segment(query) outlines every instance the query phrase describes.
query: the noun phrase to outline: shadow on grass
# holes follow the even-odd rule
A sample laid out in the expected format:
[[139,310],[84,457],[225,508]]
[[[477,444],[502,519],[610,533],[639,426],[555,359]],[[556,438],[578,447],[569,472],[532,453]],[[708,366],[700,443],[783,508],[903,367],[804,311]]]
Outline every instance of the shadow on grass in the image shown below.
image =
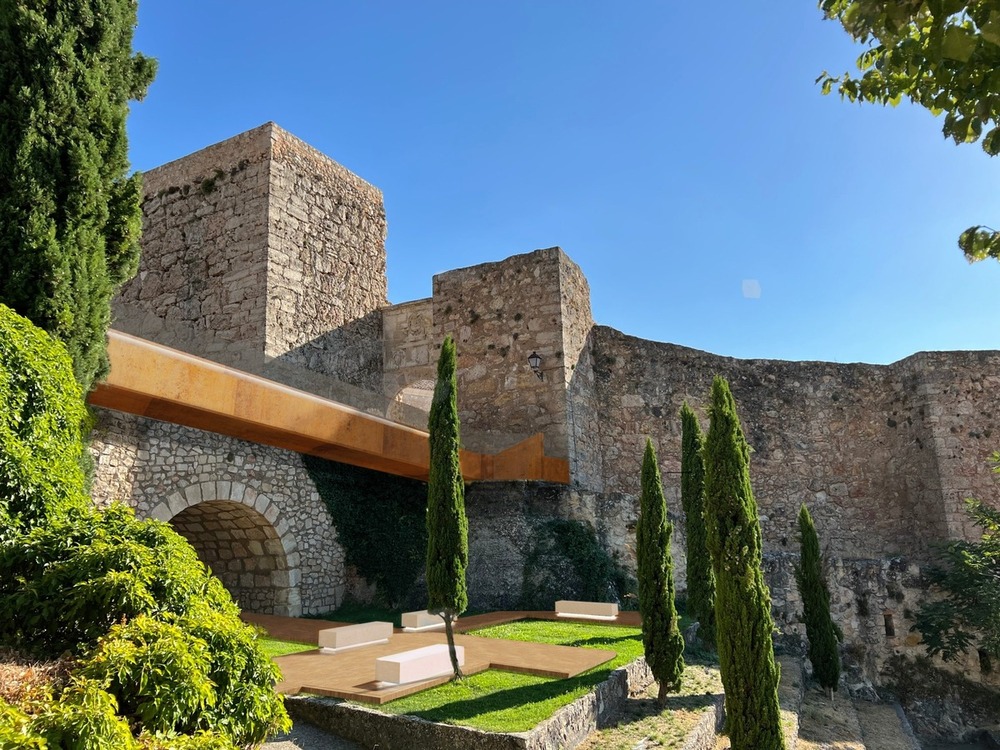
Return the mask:
[[615,637],[598,636],[566,642],[562,645],[577,647],[603,648],[608,647],[612,647],[617,643],[621,643],[629,641],[641,641],[641,635],[632,634]]

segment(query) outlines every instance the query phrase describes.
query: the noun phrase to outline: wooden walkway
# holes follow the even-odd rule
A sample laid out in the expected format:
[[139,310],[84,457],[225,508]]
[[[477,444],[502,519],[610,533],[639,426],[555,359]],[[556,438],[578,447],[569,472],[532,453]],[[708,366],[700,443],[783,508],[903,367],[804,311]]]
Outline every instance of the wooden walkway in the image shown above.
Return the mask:
[[[375,660],[379,657],[428,645],[446,643],[444,631],[405,633],[397,628],[389,643],[371,645],[334,654],[325,654],[317,650],[283,656],[276,659],[284,678],[276,687],[277,692],[289,694],[305,692],[376,704],[381,704],[447,682],[450,676],[401,685],[384,685],[375,681]],[[617,655],[613,651],[479,637],[460,634],[464,631],[524,619],[557,619],[553,612],[499,612],[459,619],[455,644],[464,646],[466,662],[462,672],[469,675],[491,668],[557,678],[570,678],[612,659]],[[273,638],[317,644],[319,630],[346,624],[336,622],[244,613],[243,620],[263,627]],[[639,627],[638,612],[625,612],[615,621],[579,620],[582,622]]]

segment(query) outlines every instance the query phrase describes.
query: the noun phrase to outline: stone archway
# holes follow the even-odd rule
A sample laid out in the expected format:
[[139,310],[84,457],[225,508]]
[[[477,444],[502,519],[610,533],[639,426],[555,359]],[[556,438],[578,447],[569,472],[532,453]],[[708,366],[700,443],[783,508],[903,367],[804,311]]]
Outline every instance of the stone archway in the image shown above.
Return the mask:
[[298,546],[279,510],[266,496],[235,482],[206,482],[191,485],[173,494],[154,508],[150,516],[168,522],[192,544],[201,559],[223,583],[241,608],[249,612],[295,616],[301,615],[301,603],[298,586],[300,578]]
[[420,379],[401,388],[392,399],[386,414],[387,418],[406,423],[405,415],[414,410],[424,413],[429,413],[435,387],[435,381],[431,379]]

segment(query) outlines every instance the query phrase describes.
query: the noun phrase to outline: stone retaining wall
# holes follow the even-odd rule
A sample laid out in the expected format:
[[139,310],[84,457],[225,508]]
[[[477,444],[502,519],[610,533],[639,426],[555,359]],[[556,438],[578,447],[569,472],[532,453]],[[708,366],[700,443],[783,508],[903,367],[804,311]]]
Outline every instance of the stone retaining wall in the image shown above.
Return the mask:
[[[430,722],[415,717],[391,715],[359,705],[322,698],[299,696],[286,697],[286,707],[294,720],[304,720],[351,741],[370,744],[375,737],[380,750],[411,750],[418,747],[424,750],[569,750],[579,744],[593,731],[608,724],[621,714],[625,699],[644,689],[653,680],[644,659],[640,658],[615,671],[591,692],[561,709],[530,732],[516,733],[485,732],[477,729]],[[699,744],[694,750],[703,750]]]

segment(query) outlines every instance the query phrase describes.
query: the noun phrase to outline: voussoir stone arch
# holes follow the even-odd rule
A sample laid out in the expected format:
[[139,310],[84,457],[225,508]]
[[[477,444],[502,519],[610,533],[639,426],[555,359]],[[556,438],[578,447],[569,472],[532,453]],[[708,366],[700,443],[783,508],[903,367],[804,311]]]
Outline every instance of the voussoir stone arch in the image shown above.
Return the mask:
[[280,508],[268,495],[237,481],[205,481],[190,484],[178,489],[150,509],[148,516],[169,523],[194,546],[199,556],[225,585],[239,605],[246,611],[293,616],[302,615],[300,590],[301,574],[301,559],[298,542]]

